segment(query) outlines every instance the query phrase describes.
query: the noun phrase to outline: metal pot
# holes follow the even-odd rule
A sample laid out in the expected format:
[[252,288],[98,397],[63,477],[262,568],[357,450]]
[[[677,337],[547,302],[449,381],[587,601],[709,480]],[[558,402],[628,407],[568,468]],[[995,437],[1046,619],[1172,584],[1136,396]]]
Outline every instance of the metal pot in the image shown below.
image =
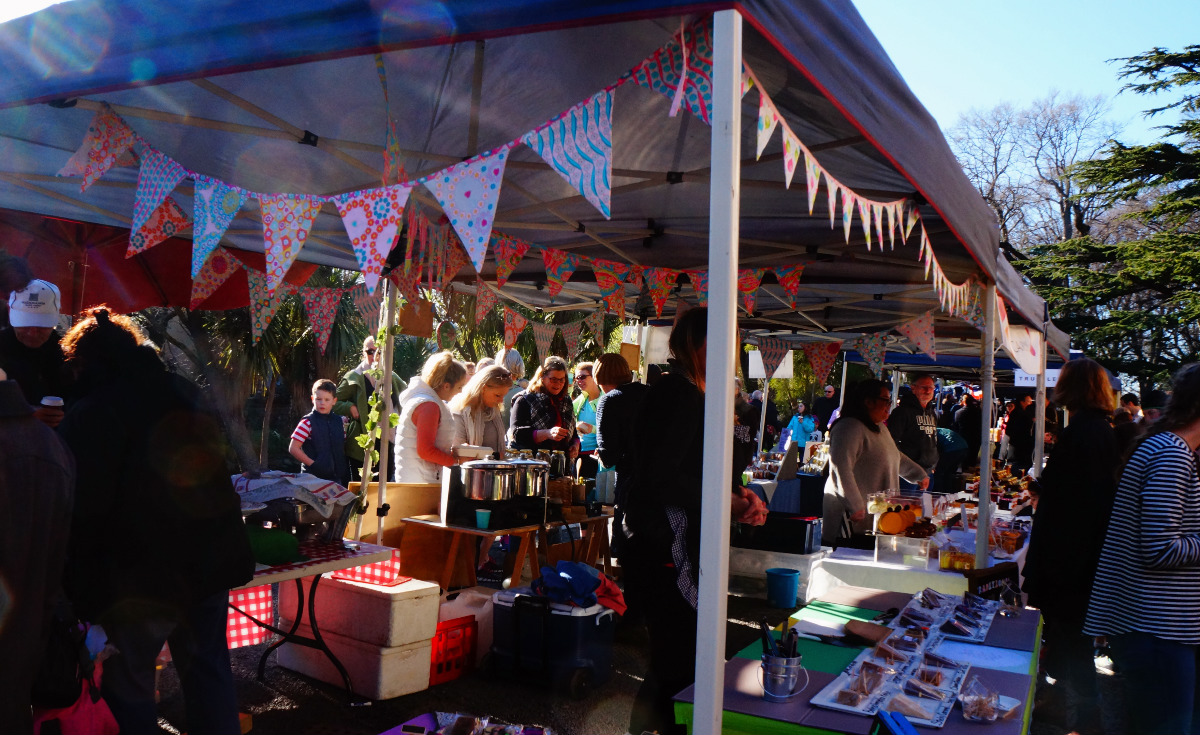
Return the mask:
[[517,495],[524,497],[546,497],[550,473],[550,466],[548,462],[536,460],[517,459],[511,462],[515,469]]
[[463,497],[474,500],[506,500],[516,496],[518,487],[517,472],[514,463],[489,460],[476,460],[462,463],[460,470]]

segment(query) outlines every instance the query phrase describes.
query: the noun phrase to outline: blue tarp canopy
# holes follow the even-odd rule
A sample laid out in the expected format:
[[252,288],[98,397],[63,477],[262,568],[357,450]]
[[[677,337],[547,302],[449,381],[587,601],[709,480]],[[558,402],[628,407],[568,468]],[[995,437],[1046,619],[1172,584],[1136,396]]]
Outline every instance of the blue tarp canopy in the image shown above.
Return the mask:
[[[0,26],[0,208],[128,227],[137,173],[134,168],[115,168],[83,195],[76,181],[54,176],[81,142],[96,108],[107,102],[147,141],[188,169],[258,192],[335,194],[380,185],[386,111],[373,54],[382,52],[392,114],[410,177],[435,171],[508,142],[611,84],[690,23],[717,9],[737,7],[746,19],[744,55],[789,126],[833,176],[863,196],[881,201],[908,196],[918,203],[932,247],[951,281],[978,275],[995,281],[1015,320],[1041,328],[1044,306],[1000,255],[993,215],[959,168],[935,121],[915,98],[849,0],[712,2],[570,2],[298,0],[280,3],[73,0]],[[710,129],[688,113],[668,117],[669,99],[634,83],[619,87],[614,98],[612,219],[606,219],[528,148],[514,148],[497,209],[496,229],[534,243],[624,262],[681,269],[706,267]],[[805,263],[799,312],[782,303],[782,291],[769,276],[757,315],[740,318],[743,328],[791,331],[799,341],[840,331],[871,332],[938,307],[912,240],[892,250],[868,249],[857,220],[848,245],[839,226],[832,230],[824,194],[810,215],[802,172],[785,188],[780,135],[776,133],[758,161],[753,157],[759,95],[752,90],[743,101],[741,243],[743,268]],[[524,259],[506,295],[545,308],[591,307],[598,295],[590,272],[579,271],[554,303],[537,286],[545,277],[540,258]],[[299,259],[354,269],[357,265],[335,208],[326,204]],[[252,201],[224,237],[226,246],[262,252],[262,232]],[[956,319],[938,321],[938,335],[977,339],[977,332]],[[174,196],[190,212],[191,182],[183,183]],[[1065,353],[1067,337],[1051,327],[1051,344]],[[871,286],[851,296],[836,295],[848,284]],[[482,275],[493,278],[491,259]]]

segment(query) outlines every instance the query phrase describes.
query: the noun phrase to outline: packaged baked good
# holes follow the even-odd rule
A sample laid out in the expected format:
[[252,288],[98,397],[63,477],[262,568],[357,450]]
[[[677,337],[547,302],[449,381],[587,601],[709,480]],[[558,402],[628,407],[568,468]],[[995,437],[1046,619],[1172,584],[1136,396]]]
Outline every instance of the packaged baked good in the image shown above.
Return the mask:
[[941,631],[949,634],[963,636],[972,636],[973,632],[956,619],[951,619],[944,622],[940,628]]
[[905,681],[903,688],[904,693],[919,697],[938,700],[940,701],[945,699],[947,695],[945,691],[939,689],[916,678],[910,678]]
[[889,701],[885,709],[888,711],[897,712],[911,718],[929,720],[932,714],[922,706],[917,700],[902,693],[897,693]]
[[877,644],[873,652],[873,657],[880,659],[890,664],[895,663],[902,663],[908,661],[908,656],[898,651],[885,641]]
[[973,676],[963,690],[959,697],[962,706],[965,719],[974,721],[993,722],[1001,715],[998,693],[989,689],[980,682],[977,677]]
[[866,694],[848,689],[844,689],[837,692],[835,699],[836,703],[847,706],[854,707],[859,707],[867,698]]
[[901,615],[899,619],[900,624],[909,627],[927,627],[933,624],[933,617],[919,610],[913,609],[906,609]]
[[941,607],[946,604],[946,597],[932,588],[925,588],[920,594],[920,599],[921,603],[925,608],[934,609]]
[[943,668],[956,668],[961,665],[959,662],[941,655],[928,651],[923,654],[923,662],[925,665]]
[[941,686],[944,676],[940,669],[923,664],[918,668],[916,678],[920,681],[934,687]]
[[910,652],[914,652],[922,645],[922,639],[912,637],[905,634],[897,634],[888,639],[887,643],[897,651]]

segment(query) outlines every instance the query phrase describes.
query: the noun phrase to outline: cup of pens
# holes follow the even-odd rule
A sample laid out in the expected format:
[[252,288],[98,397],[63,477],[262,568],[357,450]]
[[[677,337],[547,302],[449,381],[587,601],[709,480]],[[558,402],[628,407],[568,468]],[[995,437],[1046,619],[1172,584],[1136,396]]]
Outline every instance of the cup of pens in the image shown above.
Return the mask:
[[[764,651],[761,662],[760,681],[763,691],[763,699],[768,702],[781,703],[786,702],[800,693],[807,687],[808,677],[802,665],[802,658],[798,651],[798,635],[793,629],[778,642],[764,619],[761,623]],[[804,684],[800,685],[800,672],[804,672]]]

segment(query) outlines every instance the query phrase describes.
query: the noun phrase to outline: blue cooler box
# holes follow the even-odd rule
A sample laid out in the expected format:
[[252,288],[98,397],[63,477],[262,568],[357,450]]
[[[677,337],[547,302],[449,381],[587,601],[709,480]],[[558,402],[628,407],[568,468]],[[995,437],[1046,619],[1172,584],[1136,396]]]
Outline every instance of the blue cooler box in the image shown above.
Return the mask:
[[576,698],[586,697],[593,686],[606,682],[612,675],[613,638],[616,615],[612,610],[598,604],[585,608],[556,603],[533,594],[529,587],[498,591],[493,596],[493,639],[491,651],[492,665],[496,670],[534,674],[560,687]]

